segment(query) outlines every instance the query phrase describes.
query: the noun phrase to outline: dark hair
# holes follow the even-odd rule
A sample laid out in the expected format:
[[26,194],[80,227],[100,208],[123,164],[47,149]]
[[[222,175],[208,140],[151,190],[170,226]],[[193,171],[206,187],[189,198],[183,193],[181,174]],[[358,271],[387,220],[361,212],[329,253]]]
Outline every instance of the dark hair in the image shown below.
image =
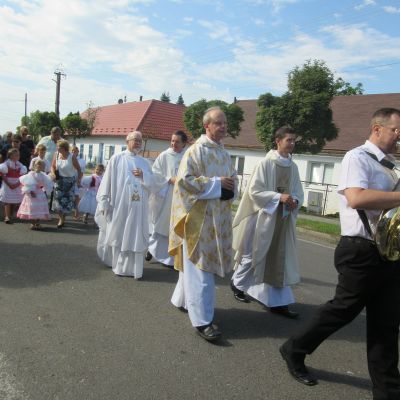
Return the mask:
[[295,132],[293,128],[288,125],[285,125],[277,129],[274,135],[274,139],[282,139],[284,138],[286,134],[295,134]]
[[61,131],[62,132],[60,127],[56,126],[52,128],[50,132],[51,133],[59,133],[57,134],[61,135]]
[[389,118],[394,114],[397,114],[400,118],[400,110],[395,108],[391,108],[387,107],[389,108],[382,108],[375,111],[372,117],[371,122],[371,129],[373,125],[378,124],[386,123]]
[[188,138],[185,132],[181,131],[182,130],[178,130],[172,135],[180,136],[181,139],[183,143],[187,143],[188,139]]
[[22,138],[20,134],[14,134],[12,137],[12,142],[22,142]]

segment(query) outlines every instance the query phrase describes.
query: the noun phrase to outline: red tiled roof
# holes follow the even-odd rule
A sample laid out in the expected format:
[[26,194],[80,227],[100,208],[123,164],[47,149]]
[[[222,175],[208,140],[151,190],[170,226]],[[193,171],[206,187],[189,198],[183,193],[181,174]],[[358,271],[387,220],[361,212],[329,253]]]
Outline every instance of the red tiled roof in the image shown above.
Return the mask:
[[363,144],[369,136],[370,130],[370,121],[373,114],[376,110],[384,107],[388,107],[400,109],[400,93],[393,93],[391,94],[379,94],[367,95],[345,96],[338,96],[333,99],[331,103],[331,107],[333,112],[333,120],[336,126],[339,130],[338,137],[334,140],[327,143],[321,153],[332,153],[343,154],[350,149]]
[[244,120],[241,124],[241,129],[238,137],[235,138],[227,137],[223,140],[224,146],[231,148],[239,147],[243,148],[256,149],[264,149],[263,144],[259,140],[256,134],[256,130],[255,126],[256,120],[256,115],[258,111],[257,100],[238,100],[235,104],[239,106],[243,110],[244,114]]
[[139,130],[145,135],[155,139],[163,139],[170,140],[171,134],[177,130],[186,131],[183,120],[183,115],[186,108],[185,106],[156,100],[152,100],[148,109],[139,126]]
[[170,140],[171,134],[177,130],[185,130],[183,119],[183,114],[185,110],[185,106],[160,101],[153,99],[139,102],[130,102],[99,107],[96,116],[96,120],[95,127],[92,132],[92,136],[125,136],[130,132],[134,130],[139,130],[147,137],[152,138]]

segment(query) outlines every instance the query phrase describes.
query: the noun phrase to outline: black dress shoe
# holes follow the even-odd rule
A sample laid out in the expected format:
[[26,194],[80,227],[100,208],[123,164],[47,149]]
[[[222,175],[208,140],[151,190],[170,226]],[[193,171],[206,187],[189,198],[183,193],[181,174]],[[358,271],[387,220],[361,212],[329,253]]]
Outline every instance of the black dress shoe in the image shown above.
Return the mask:
[[152,255],[148,250],[145,256],[145,260],[147,261],[151,261],[153,257],[152,256]]
[[303,355],[296,356],[285,350],[284,346],[281,346],[279,349],[281,355],[285,362],[286,362],[289,373],[299,382],[305,385],[310,386],[318,385],[318,381],[314,378],[310,374],[306,367],[304,363],[304,359]]
[[196,330],[199,335],[203,338],[208,341],[215,341],[217,340],[221,337],[222,333],[211,324],[209,325],[196,327]]
[[270,312],[281,315],[288,318],[293,319],[298,318],[299,315],[300,314],[291,310],[290,310],[288,306],[280,306],[276,307],[269,307]]
[[230,283],[230,286],[233,293],[235,299],[241,302],[245,303],[249,303],[250,301],[244,292],[236,287],[236,285],[235,287],[232,280]]

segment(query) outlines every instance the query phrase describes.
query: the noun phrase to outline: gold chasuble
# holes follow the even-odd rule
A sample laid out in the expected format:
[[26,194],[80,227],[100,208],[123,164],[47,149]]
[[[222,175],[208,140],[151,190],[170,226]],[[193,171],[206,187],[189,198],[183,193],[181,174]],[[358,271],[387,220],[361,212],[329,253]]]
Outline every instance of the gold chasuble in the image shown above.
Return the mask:
[[[169,254],[175,257],[174,268],[183,272],[183,240],[185,240],[189,260],[199,269],[216,274],[222,277],[228,272],[232,270],[232,251],[231,208],[232,200],[223,201],[219,199],[202,199],[198,198],[206,191],[206,185],[210,182],[210,178],[225,176],[236,178],[236,172],[232,164],[230,156],[223,146],[212,141],[203,134],[186,152],[181,161],[174,188],[171,213],[169,243]],[[234,186],[237,188],[237,178]]]

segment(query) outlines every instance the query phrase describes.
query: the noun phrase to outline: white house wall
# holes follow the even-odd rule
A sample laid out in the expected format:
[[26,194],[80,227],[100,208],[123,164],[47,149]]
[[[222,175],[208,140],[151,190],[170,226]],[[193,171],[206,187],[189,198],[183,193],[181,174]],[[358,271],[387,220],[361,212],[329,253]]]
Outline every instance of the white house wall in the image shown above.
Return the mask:
[[[108,146],[114,146],[114,154],[118,153],[124,150],[126,147],[125,137],[108,137],[104,136],[100,137],[96,136],[90,136],[77,140],[76,144],[80,149],[83,144],[83,150],[81,156],[85,159],[87,163],[91,163],[95,164],[101,162],[106,165],[109,159],[106,154]],[[168,148],[170,144],[169,141],[154,139],[148,139],[146,143],[142,145],[146,151],[159,152],[163,151]],[[92,153],[90,156],[89,151],[91,145],[92,147]]]
[[[300,178],[303,183],[304,195],[304,206],[308,208],[313,208],[312,204],[308,204],[309,192],[321,193],[320,197],[321,203],[320,213],[329,214],[336,214],[339,210],[337,187],[340,173],[342,157],[324,155],[294,154],[293,159],[296,163],[299,170]],[[241,157],[245,157],[243,173],[243,177],[239,177],[240,181],[239,183],[241,192],[245,189],[249,178],[257,163],[265,157],[266,153],[264,150],[255,150],[227,148],[231,156]],[[305,182],[310,181],[310,168],[312,162],[324,164],[333,164],[333,170],[332,179],[329,185],[317,184],[309,184]],[[318,212],[319,208],[314,206],[315,212]],[[311,198],[316,196],[311,194]]]
[[[337,188],[340,172],[342,158],[325,155],[294,154],[293,158],[298,167],[301,181],[306,182],[310,180],[310,166],[312,162],[317,162],[323,164],[333,164],[333,171],[331,185],[323,185],[303,183],[305,198],[303,206],[313,208],[313,206],[308,204],[309,197],[321,196],[321,195],[309,194],[309,192],[322,193],[321,212],[325,214],[336,214],[339,210]],[[83,157],[86,161],[94,164],[99,162],[99,154],[104,165],[109,161],[105,158],[107,146],[114,146],[114,154],[120,152],[126,147],[125,138],[123,137],[90,136],[76,141],[78,148],[83,144]],[[240,148],[226,148],[229,153],[232,157],[236,157],[236,163],[240,157],[244,157],[243,176],[239,176],[240,182],[240,191],[243,192],[254,169],[257,163],[265,157],[266,153],[264,150],[252,150]],[[169,141],[156,139],[147,139],[145,150],[158,153],[167,149],[170,145]],[[89,146],[92,145],[92,154],[90,158],[89,154]]]

